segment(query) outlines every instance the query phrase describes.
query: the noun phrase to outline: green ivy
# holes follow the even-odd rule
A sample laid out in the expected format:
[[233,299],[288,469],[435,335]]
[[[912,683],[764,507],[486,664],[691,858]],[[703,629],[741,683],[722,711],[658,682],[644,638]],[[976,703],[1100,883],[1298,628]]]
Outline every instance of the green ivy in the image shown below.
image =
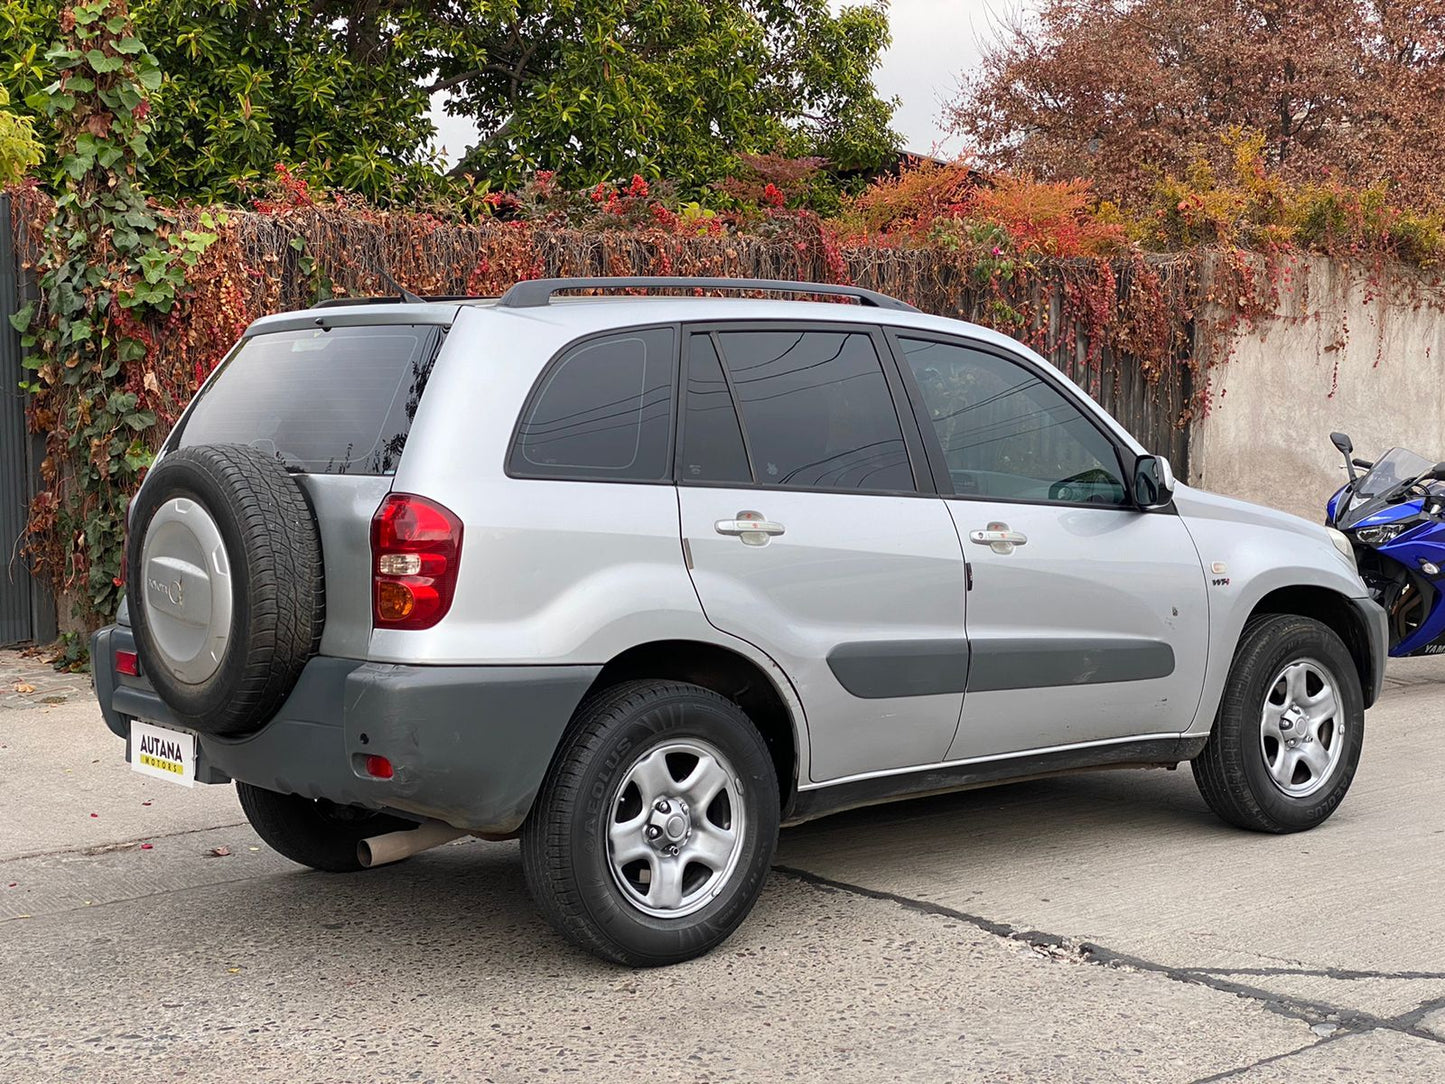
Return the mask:
[[176,230],[170,217],[149,204],[139,182],[152,153],[148,138],[149,95],[161,85],[157,60],[134,34],[123,0],[91,0],[64,8],[59,19],[61,37],[44,57],[57,79],[26,99],[30,108],[51,119],[59,136],[52,169],[57,211],[45,231],[45,258],[38,269],[40,297],[11,318],[24,346],[32,428],[47,435],[47,453],[42,469],[44,487],[32,506],[31,536],[52,539],[49,548],[31,554],[39,569],[72,595],[76,619],[89,623],[112,616],[118,602],[126,504],[149,464],[157,416],[149,397],[158,384],[147,363],[153,342],[147,325],[176,307],[187,276],[217,234]]

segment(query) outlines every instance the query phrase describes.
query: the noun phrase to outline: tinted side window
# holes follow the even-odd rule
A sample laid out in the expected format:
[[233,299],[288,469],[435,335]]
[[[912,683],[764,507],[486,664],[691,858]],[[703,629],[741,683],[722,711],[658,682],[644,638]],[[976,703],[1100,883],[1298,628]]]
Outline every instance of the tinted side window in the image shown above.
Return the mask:
[[689,337],[685,412],[683,420],[681,476],[683,480],[722,482],[752,483],[752,476],[733,400],[710,335],[699,334]]
[[1124,505],[1128,502],[1114,446],[1066,396],[1033,370],[988,352],[955,344],[900,338],[901,349],[917,381],[943,450],[955,492],[1005,499],[1044,500]]
[[722,332],[718,336],[737,399],[758,484],[847,490],[913,491],[914,481],[896,411],[873,342],[866,333],[800,330]]
[[615,480],[653,481],[671,478],[671,424],[675,369],[675,336],[671,328],[634,331],[588,341],[575,346],[546,371],[521,421],[509,466],[513,474],[535,477],[603,478]]

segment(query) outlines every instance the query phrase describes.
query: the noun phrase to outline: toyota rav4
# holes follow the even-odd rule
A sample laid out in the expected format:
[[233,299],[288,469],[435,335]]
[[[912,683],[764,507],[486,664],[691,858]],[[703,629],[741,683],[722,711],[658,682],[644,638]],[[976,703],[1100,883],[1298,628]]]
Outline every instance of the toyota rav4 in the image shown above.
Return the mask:
[[[863,804],[1087,768],[1191,764],[1206,803],[1229,824],[1269,833],[1308,829],[1327,819],[1349,789],[1362,749],[1364,713],[1382,686],[1386,627],[1340,534],[1289,515],[1191,489],[1042,358],[1005,336],[851,287],[758,280],[568,280],[525,281],[498,298],[336,302],[256,321],[186,409],[130,506],[126,611],[93,639],[98,699],[135,770],[188,785],[234,783],[258,835],[287,858],[322,871],[358,871],[457,837],[520,838],[525,875],[540,907],[566,938],[601,956],[635,966],[677,962],[714,948],[744,920],[764,884],[780,827]],[[814,300],[759,300],[770,291]]]

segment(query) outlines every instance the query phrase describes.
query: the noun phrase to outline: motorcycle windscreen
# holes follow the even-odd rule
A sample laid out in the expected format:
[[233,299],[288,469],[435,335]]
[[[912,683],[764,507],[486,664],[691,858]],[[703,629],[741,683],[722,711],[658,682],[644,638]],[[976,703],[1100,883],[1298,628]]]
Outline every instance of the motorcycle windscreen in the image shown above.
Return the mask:
[[1388,497],[1402,484],[1420,477],[1434,467],[1434,462],[1404,448],[1392,448],[1374,464],[1372,468],[1356,480],[1350,493],[1342,499],[1337,524],[1340,528],[1346,528],[1386,506]]

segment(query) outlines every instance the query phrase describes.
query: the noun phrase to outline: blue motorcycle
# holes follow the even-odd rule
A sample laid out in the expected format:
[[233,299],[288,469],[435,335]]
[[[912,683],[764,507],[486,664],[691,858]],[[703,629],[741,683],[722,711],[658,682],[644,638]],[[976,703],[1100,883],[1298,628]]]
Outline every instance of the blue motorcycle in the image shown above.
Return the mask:
[[1350,480],[1328,501],[1326,524],[1344,532],[1353,544],[1362,579],[1389,615],[1390,655],[1396,657],[1445,654],[1445,521],[1445,462],[1433,462],[1403,448],[1392,448],[1375,462],[1354,458],[1351,438],[1339,432],[1331,434],[1331,441],[1345,458]]

